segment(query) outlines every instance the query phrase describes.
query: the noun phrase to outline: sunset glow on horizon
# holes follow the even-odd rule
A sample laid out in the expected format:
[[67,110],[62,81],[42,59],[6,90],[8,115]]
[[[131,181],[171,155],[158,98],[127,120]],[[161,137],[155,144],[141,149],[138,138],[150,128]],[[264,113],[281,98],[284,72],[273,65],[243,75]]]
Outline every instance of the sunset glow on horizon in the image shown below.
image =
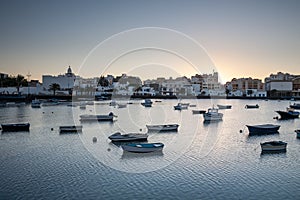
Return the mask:
[[[211,73],[217,70],[223,83],[233,78],[248,77],[263,79],[273,73],[282,72],[286,73],[299,74],[300,61],[298,54],[300,48],[299,1],[238,1],[234,0],[224,1],[217,0],[209,1],[153,1],[149,2],[131,1],[55,1],[43,2],[31,0],[32,1],[2,1],[0,5],[1,45],[0,62],[1,72],[13,75],[21,74],[25,76],[30,73],[32,79],[41,80],[44,74],[56,75],[65,73],[67,67],[71,66],[74,73],[84,77],[97,77],[108,74],[119,75],[123,73],[130,75],[140,75],[142,79],[175,76],[189,76],[199,73]],[[132,52],[122,57],[118,58],[122,53],[144,47],[154,47],[166,49],[165,53],[159,50]],[[170,72],[161,70],[156,66],[151,71],[151,63],[156,63],[164,69],[170,68]],[[150,29],[146,27],[157,27],[160,31]],[[108,66],[116,58],[120,59]],[[145,71],[137,69],[140,65]],[[200,46],[191,44],[196,41]],[[184,58],[192,62],[185,62]],[[191,63],[197,67],[191,67]],[[173,51],[179,55],[172,54]],[[147,31],[141,29],[145,27]],[[95,48],[100,44],[100,48]],[[94,50],[93,54],[89,55]]]

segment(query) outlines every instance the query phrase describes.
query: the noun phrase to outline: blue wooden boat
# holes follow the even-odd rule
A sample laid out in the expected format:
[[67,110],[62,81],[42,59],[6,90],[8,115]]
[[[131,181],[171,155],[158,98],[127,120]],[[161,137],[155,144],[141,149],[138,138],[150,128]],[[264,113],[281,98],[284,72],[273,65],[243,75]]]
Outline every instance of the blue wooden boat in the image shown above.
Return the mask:
[[29,131],[30,124],[28,123],[12,123],[10,124],[1,124],[2,130],[3,131]]
[[280,127],[280,125],[266,124],[262,124],[260,125],[246,125],[249,131],[249,135],[253,135],[257,134],[255,135],[265,134],[278,133],[278,131]]
[[138,144],[133,144],[121,145],[122,149],[125,151],[137,153],[147,153],[151,152],[160,151],[163,149],[164,145],[163,143],[142,143]]

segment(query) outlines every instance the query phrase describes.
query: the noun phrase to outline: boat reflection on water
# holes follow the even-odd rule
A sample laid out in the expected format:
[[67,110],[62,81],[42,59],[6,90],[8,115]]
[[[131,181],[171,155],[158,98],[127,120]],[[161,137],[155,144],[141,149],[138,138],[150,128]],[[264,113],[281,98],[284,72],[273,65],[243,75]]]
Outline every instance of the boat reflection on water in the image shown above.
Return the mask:
[[135,141],[121,142],[117,142],[113,141],[113,142],[108,143],[111,145],[113,145],[119,147],[121,147],[121,145],[126,145],[135,143],[134,144],[146,143],[142,141]]
[[123,151],[123,153],[121,157],[121,159],[128,159],[143,158],[155,157],[159,157],[164,155],[163,152],[164,151],[156,151],[148,153],[135,153],[131,152]]
[[203,123],[204,126],[212,125],[216,125],[216,126],[222,122],[222,120],[216,121],[208,121],[204,120]]
[[263,157],[272,156],[272,158],[277,155],[281,157],[287,157],[286,152],[288,151],[284,150],[286,151],[282,150],[275,150],[277,151],[273,150],[275,151],[261,151],[260,157],[263,158]]

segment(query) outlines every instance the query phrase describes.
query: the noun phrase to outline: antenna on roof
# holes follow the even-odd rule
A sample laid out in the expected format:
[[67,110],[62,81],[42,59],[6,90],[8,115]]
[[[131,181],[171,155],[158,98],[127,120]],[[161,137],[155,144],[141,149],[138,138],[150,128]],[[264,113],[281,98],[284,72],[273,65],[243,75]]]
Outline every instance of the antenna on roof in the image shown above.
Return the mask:
[[30,71],[29,70],[27,75],[26,75],[28,79],[27,81],[29,82],[31,75]]

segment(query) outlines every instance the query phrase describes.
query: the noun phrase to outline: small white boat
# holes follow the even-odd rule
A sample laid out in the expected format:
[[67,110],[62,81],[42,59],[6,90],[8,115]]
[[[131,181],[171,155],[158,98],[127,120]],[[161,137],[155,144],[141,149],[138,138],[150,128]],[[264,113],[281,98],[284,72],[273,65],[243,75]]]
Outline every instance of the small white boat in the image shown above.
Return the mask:
[[280,127],[280,125],[266,124],[263,124],[259,125],[246,125],[249,131],[249,135],[266,134],[278,133],[278,131]]
[[219,113],[218,111],[219,109],[212,107],[214,108],[209,108],[207,112],[203,114],[204,120],[205,121],[218,121],[222,120],[223,116],[223,113]]
[[108,137],[112,142],[121,142],[138,141],[146,141],[148,137],[148,135],[146,134],[133,133],[125,134],[121,134],[120,132],[116,132],[118,133],[115,133]]
[[144,102],[141,103],[141,105],[143,105],[145,107],[152,107],[153,101],[152,103],[151,99],[145,99]]
[[84,114],[86,115],[80,115],[80,121],[113,121],[114,117],[117,117],[111,112],[107,115],[90,115]]
[[188,109],[188,105],[185,105],[181,103],[178,103],[175,107],[174,105],[174,109],[177,110],[184,110]]
[[232,107],[232,105],[222,105],[219,104],[216,106],[220,109],[231,109]]
[[82,126],[80,125],[76,126],[61,126],[59,127],[60,133],[67,133],[78,132],[82,132]]
[[297,135],[297,138],[300,138],[300,129],[296,130],[295,131]]
[[166,124],[164,125],[146,125],[146,126],[148,130],[148,132],[159,132],[174,131],[178,131],[178,129],[179,125],[177,124]]
[[262,151],[263,152],[271,152],[286,151],[287,143],[282,141],[272,141],[268,142],[260,143]]
[[137,153],[147,153],[151,152],[160,151],[163,149],[164,145],[163,143],[143,143],[139,144],[133,144],[121,145],[122,149],[125,151]]
[[40,108],[41,107],[41,103],[38,99],[34,99],[33,101],[32,99],[31,106],[33,108]]

